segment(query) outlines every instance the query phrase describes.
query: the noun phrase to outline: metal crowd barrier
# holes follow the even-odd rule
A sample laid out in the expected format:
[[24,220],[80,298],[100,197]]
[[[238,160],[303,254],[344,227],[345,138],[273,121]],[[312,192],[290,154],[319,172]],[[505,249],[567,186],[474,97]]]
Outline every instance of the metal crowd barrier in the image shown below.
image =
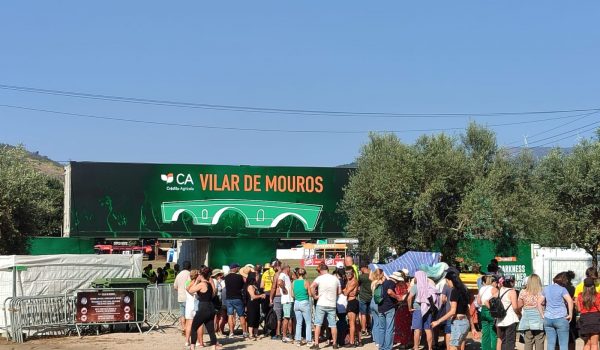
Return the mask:
[[[3,311],[8,339],[21,343],[25,340],[24,334],[33,335],[51,331],[65,333],[70,330],[75,330],[76,307],[74,291],[60,295],[49,295],[33,297],[12,297],[5,300],[3,306]],[[169,327],[178,322],[180,315],[179,304],[177,300],[177,293],[174,289],[172,284],[149,285],[145,291],[145,323],[151,328],[145,333],[149,333],[153,330],[162,330],[162,327]]]
[[178,322],[180,315],[179,304],[177,300],[177,291],[175,291],[172,284],[158,284],[154,285],[151,285],[146,288],[146,298],[147,302],[146,311],[146,322],[151,328],[146,332],[149,333],[153,330],[162,330],[161,327],[168,326],[172,326]]
[[15,297],[6,299],[3,308],[5,320],[9,322],[6,328],[9,339],[21,343],[24,341],[24,335],[26,331],[34,335],[38,333],[51,331],[63,333],[70,327],[74,325],[75,305],[75,297],[64,295],[50,295],[34,297]]

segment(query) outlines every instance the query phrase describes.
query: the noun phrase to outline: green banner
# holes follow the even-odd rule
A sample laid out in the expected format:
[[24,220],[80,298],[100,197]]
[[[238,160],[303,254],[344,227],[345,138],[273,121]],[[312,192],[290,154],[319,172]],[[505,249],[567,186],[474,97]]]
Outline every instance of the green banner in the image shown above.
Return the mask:
[[350,168],[282,167],[145,164],[72,162],[67,169],[67,212],[65,232],[72,237],[186,238],[195,237],[293,238],[344,237],[344,220],[336,211],[343,194],[343,187],[347,184]]

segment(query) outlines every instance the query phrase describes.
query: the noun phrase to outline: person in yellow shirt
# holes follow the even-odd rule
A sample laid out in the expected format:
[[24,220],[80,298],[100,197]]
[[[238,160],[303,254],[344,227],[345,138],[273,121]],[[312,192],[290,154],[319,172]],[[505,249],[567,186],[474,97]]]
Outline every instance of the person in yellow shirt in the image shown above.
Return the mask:
[[263,272],[260,283],[260,288],[265,294],[265,298],[261,306],[262,310],[261,310],[264,315],[267,315],[270,307],[270,293],[272,288],[273,282],[274,277],[276,273],[272,267],[270,263],[265,263],[263,268]]
[[[586,278],[590,278],[594,279],[597,293],[600,293],[600,282],[598,279],[598,273],[597,269],[592,266],[587,269],[586,270],[585,275],[586,273]],[[574,298],[576,298],[582,293],[584,288],[584,284],[583,281],[576,286],[574,294]]]

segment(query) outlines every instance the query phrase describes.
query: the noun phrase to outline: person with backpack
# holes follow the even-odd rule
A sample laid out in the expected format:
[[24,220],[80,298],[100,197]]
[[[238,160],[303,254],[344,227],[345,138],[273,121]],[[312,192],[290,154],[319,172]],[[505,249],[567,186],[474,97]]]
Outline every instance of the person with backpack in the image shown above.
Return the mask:
[[477,302],[481,307],[481,314],[480,318],[482,335],[481,336],[481,350],[496,350],[497,337],[494,318],[491,314],[490,307],[490,301],[494,295],[498,295],[498,280],[496,276],[492,275],[485,275],[482,280],[483,284],[478,293]]
[[554,277],[552,285],[545,287],[542,293],[545,299],[546,305],[544,316],[544,328],[547,340],[547,349],[555,349],[557,338],[560,350],[568,350],[569,336],[569,323],[572,318],[573,312],[573,301],[567,289],[562,286],[566,284],[566,274],[560,273]]
[[381,285],[386,280],[382,269],[377,269],[370,273],[371,287],[373,297],[370,303],[370,311],[372,323],[372,334],[373,342],[379,345],[381,336],[380,332],[379,321],[379,311],[378,307],[382,300],[382,296]]
[[376,293],[381,295],[381,301],[378,305],[378,312],[379,340],[378,344],[380,350],[391,350],[393,345],[394,332],[395,306],[396,302],[399,298],[395,293],[396,282],[403,278],[397,271],[389,276],[390,277],[380,285],[381,291],[377,291]]
[[600,293],[597,293],[594,279],[589,277],[584,280],[584,287],[582,292],[577,299],[577,308],[580,312],[579,327],[579,333],[585,343],[584,349],[589,350],[597,350],[600,331]]
[[497,343],[497,349],[504,350],[514,350],[516,341],[516,332],[519,321],[519,317],[517,313],[518,307],[518,303],[517,294],[514,288],[515,281],[513,276],[509,275],[502,277],[500,283],[501,287],[495,295],[490,300],[490,314],[496,319]]
[[518,303],[519,307],[522,311],[522,317],[518,327],[518,331],[523,333],[524,339],[524,346],[525,350],[533,350],[534,344],[536,350],[543,350],[545,334],[543,328],[544,298],[542,294],[542,283],[540,277],[533,273],[527,280],[526,288],[521,290],[518,297]]

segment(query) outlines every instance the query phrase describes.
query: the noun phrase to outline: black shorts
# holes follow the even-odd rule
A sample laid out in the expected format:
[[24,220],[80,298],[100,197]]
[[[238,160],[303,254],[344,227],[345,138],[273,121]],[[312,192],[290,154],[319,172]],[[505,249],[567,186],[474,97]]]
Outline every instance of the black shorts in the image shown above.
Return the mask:
[[359,301],[356,299],[355,299],[347,302],[347,307],[346,311],[349,313],[353,313],[358,314],[359,312]]

